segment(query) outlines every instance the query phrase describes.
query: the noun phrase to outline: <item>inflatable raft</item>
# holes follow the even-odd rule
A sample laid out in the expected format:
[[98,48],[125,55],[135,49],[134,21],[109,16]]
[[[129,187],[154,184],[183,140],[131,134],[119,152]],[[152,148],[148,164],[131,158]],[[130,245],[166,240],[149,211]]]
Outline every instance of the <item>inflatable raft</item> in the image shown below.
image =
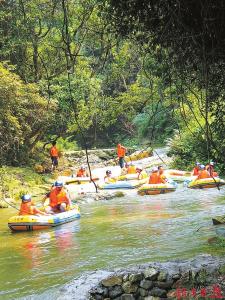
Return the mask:
[[[90,177],[71,177],[71,179],[67,179],[65,182],[65,184],[79,184],[90,183],[91,181]],[[96,177],[91,179],[94,181],[96,181],[100,179]]]
[[8,227],[13,231],[31,231],[35,230],[46,229],[70,222],[76,219],[80,218],[80,210],[78,206],[75,206],[74,208],[68,211],[52,215],[45,216],[43,215],[40,216],[36,215],[20,215],[11,217],[8,221]]
[[[58,179],[59,180],[63,182],[65,184],[81,184],[90,183],[91,181],[90,177],[75,177],[69,176],[71,177],[67,176],[59,176]],[[91,178],[95,181],[96,181],[100,178],[95,177],[93,178]]]
[[114,183],[99,183],[98,186],[99,189],[133,189],[140,186],[141,185],[145,183],[149,179],[147,178],[140,180],[118,181]]
[[199,189],[206,188],[212,188],[219,187],[223,185],[225,185],[225,181],[224,180],[217,177],[213,178],[209,178],[196,180],[192,181],[188,184],[188,188],[194,188],[192,189],[199,188]]
[[197,177],[195,176],[191,176],[191,172],[178,170],[165,170],[164,174],[165,174],[166,177],[175,181],[180,182],[191,181],[195,179]]
[[145,150],[141,151],[137,151],[128,156],[125,156],[125,160],[126,162],[130,162],[139,160],[152,156],[152,150]]
[[138,194],[143,195],[151,195],[162,194],[175,191],[176,189],[176,185],[171,183],[162,183],[158,184],[145,184],[141,186],[138,190]]
[[[119,177],[117,178],[119,181],[132,180],[140,180],[138,179],[139,175],[138,173],[134,174],[129,174],[117,176]],[[146,174],[145,178],[146,178],[150,177]]]

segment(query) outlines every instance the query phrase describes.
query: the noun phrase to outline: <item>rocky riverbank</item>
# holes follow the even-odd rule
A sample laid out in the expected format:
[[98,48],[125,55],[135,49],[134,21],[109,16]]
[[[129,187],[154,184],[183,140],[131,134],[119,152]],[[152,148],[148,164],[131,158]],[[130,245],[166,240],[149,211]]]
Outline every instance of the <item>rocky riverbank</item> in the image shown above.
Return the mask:
[[66,285],[59,290],[56,300],[67,300],[71,299],[82,300],[108,300],[112,299],[117,300],[132,300],[136,299],[141,300],[176,299],[225,299],[225,258],[213,257],[209,255],[200,255],[193,259],[187,260],[176,260],[168,262],[158,263],[151,263],[132,267],[124,269],[119,269],[112,271],[98,271],[86,274]]

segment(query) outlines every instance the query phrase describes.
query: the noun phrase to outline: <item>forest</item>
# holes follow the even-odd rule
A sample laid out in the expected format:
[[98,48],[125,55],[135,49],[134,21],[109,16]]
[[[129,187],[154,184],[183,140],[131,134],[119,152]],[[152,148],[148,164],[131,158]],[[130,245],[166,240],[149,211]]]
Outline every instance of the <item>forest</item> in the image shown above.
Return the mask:
[[188,167],[196,161],[215,161],[220,170],[224,172],[225,88],[224,66],[225,26],[225,5],[222,0],[215,1],[161,1],[71,0],[20,0],[4,1],[0,2],[1,11],[0,16],[0,123],[1,127],[0,138],[0,165],[10,165],[14,166],[30,164],[32,160],[38,160],[44,146],[54,140],[58,141],[64,149],[114,147],[119,141],[127,146],[136,146],[140,148],[147,146],[168,145],[177,167]]

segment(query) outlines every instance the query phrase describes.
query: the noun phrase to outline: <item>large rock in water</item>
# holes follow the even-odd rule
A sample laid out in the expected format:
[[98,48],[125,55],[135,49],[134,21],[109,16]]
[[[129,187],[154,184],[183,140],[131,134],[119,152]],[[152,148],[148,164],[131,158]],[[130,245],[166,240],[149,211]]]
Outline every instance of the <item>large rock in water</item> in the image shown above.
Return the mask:
[[225,216],[219,216],[212,218],[213,223],[214,225],[225,224]]

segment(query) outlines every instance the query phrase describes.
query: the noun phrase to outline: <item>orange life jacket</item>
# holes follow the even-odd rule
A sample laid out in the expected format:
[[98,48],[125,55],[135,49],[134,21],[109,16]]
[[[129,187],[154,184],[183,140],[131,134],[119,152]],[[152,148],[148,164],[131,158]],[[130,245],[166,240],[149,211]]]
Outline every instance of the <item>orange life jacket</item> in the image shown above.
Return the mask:
[[52,146],[50,149],[50,156],[53,157],[58,157],[58,151],[56,147],[57,146]]
[[126,148],[120,145],[121,146],[117,146],[117,154],[119,158],[122,157],[124,157],[126,153]]
[[30,201],[28,202],[22,202],[20,208],[19,215],[33,215],[35,214],[34,210],[34,206],[32,202]]
[[136,167],[133,165],[129,165],[131,166],[128,166],[127,170],[127,174],[136,174]]
[[58,188],[53,188],[50,193],[49,198],[50,200],[49,205],[52,207],[54,207],[58,205],[58,204],[65,203],[68,205],[69,204],[69,200],[66,193],[63,189],[59,190],[56,189]]
[[152,173],[149,178],[149,184],[158,184],[159,182],[159,175],[156,173]]
[[79,169],[78,173],[77,171],[77,177],[86,177],[86,171],[82,169]]
[[197,179],[201,179],[210,178],[210,176],[207,170],[204,170],[200,171],[200,172],[197,178]]
[[198,167],[194,167],[193,172],[192,170],[193,176],[195,176],[199,175],[199,171]]
[[159,175],[158,176],[158,183],[165,183],[166,182],[165,178],[166,179],[165,175],[163,174]]

